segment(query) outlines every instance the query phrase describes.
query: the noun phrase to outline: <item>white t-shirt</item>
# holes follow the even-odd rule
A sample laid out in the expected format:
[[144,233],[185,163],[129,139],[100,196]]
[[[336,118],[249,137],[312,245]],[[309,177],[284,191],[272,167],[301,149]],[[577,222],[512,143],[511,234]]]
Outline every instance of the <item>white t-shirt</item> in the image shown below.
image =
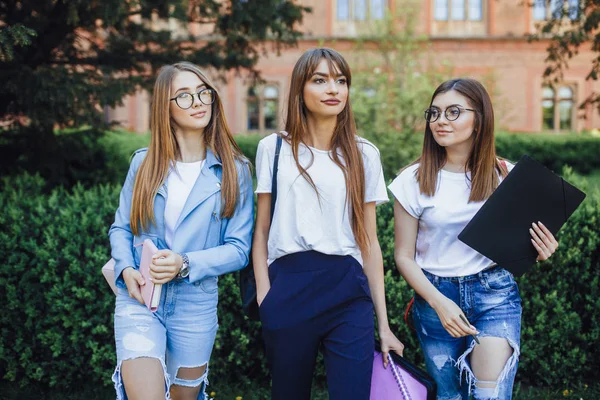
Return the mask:
[[[470,172],[453,173],[441,169],[438,175],[438,185],[434,196],[430,197],[420,193],[419,185],[416,179],[415,174],[419,164],[415,164],[406,168],[389,186],[390,191],[409,214],[418,220],[418,231],[416,245],[415,261],[425,271],[443,277],[454,277],[475,274],[492,265],[493,261],[474,250],[459,240],[458,235],[481,207],[485,201],[469,203],[470,187]],[[510,172],[514,165],[507,162],[507,167]]]
[[205,160],[190,163],[176,162],[176,169],[172,168],[169,172],[166,183],[167,187],[167,198],[164,217],[165,223],[165,241],[168,247],[171,248],[175,227],[178,220],[189,195],[198,177],[205,162]]
[[[298,157],[301,165],[305,168],[319,191],[319,197],[310,184],[300,173],[292,154],[291,145],[283,139],[279,158],[277,182],[277,198],[268,241],[268,264],[285,255],[310,250],[332,255],[353,255],[362,265],[362,258],[351,228],[351,218],[346,195],[346,187],[343,171],[330,159],[330,152],[317,149],[300,144]],[[364,138],[356,137],[362,154],[365,170],[365,203],[372,202],[379,204],[389,201],[378,149]],[[277,134],[273,134],[259,141],[256,159],[256,169],[258,182],[256,193],[271,193],[272,176]]]

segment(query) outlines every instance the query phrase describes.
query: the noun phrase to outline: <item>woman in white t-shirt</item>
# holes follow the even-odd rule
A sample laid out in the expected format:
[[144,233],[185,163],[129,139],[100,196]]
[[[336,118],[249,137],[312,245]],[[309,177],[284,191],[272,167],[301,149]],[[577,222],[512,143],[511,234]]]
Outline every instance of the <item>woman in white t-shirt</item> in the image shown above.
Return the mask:
[[[393,350],[401,354],[404,345],[390,332],[385,305],[382,256],[376,233],[376,205],[388,201],[379,153],[375,146],[357,135],[349,98],[351,78],[349,66],[340,54],[330,49],[320,48],[306,51],[297,62],[292,73],[287,113],[286,132],[281,133],[282,140],[276,177],[272,176],[278,134],[273,134],[260,141],[257,154],[258,198],[257,218],[253,244],[253,257],[259,307],[267,355],[272,377],[272,400],[309,400],[315,361],[320,348],[324,357],[330,400],[365,400],[369,398],[374,346],[373,306],[377,315],[379,332],[383,353]],[[271,223],[271,190],[272,178],[277,182],[276,201]]]
[[[520,351],[521,300],[517,285],[511,273],[458,240],[458,235],[514,165],[497,159],[494,144],[494,113],[489,95],[480,83],[471,79],[455,79],[443,83],[434,92],[430,106],[425,112],[426,124],[422,154],[415,162],[403,170],[389,187],[395,197],[395,258],[399,271],[415,291],[414,321],[429,372],[437,382],[439,399],[467,399],[470,393],[477,399],[511,399]],[[545,260],[556,250],[558,243],[542,223],[534,222],[530,230],[532,244],[539,253],[538,260]],[[467,384],[461,386],[461,372],[466,374]],[[481,344],[476,343],[475,334]]]
[[[248,161],[242,154],[228,129],[221,100],[214,86],[195,64],[181,62],[161,68],[154,85],[151,113],[151,138],[149,148],[136,151],[121,192],[119,206],[109,232],[112,254],[115,261],[115,283],[118,288],[114,317],[114,325],[117,363],[113,377],[117,399],[145,399],[205,400],[209,361],[217,331],[218,276],[242,268],[248,264],[253,222],[253,203],[252,180]],[[141,259],[142,245],[148,239],[158,248],[151,261],[149,281],[144,279],[139,270]],[[161,284],[160,300],[154,313],[146,306],[140,289],[151,284]]]

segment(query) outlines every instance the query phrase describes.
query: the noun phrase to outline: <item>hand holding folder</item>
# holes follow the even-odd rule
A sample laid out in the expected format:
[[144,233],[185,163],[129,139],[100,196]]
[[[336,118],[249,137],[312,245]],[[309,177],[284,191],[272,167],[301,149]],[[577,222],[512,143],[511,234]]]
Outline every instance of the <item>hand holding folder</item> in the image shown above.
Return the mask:
[[150,274],[150,265],[152,262],[152,257],[158,250],[157,248],[151,240],[147,239],[143,242],[142,256],[139,270],[145,282],[145,284],[140,287],[143,299],[146,305],[150,311],[155,312],[157,309],[160,301],[160,297],[162,288],[162,284],[156,284],[152,282]]
[[[162,285],[160,284],[154,284],[150,279],[150,265],[152,262],[152,257],[158,250],[152,241],[147,238],[142,244],[142,256],[139,270],[146,284],[140,286],[142,297],[146,305],[150,311],[154,312],[157,310],[160,300]],[[117,289],[114,283],[114,271],[115,261],[111,258],[102,268],[102,272],[114,293],[117,294]]]
[[517,276],[521,276],[535,263],[538,253],[532,244],[529,230],[534,222],[541,221],[554,236],[585,198],[586,194],[525,154],[508,175],[458,236],[458,239]]

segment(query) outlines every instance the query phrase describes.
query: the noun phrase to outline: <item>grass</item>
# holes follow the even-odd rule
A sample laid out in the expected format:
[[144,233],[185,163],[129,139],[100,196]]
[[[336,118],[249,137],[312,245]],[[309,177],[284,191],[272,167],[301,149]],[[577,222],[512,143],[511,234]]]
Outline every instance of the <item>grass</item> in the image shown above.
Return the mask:
[[[2,400],[32,399],[41,400],[111,400],[115,398],[114,390],[111,386],[95,387],[78,387],[71,391],[59,391],[33,386],[22,388],[13,383],[0,382],[0,391]],[[561,389],[552,389],[529,387],[519,384],[515,385],[513,400],[595,400],[600,398],[600,383],[595,383],[590,386],[577,387]],[[235,400],[240,397],[244,400],[264,400],[269,399],[269,390],[264,387],[244,387],[235,385],[219,384],[211,384],[208,391],[214,400]],[[326,388],[314,388],[311,400],[328,400]]]

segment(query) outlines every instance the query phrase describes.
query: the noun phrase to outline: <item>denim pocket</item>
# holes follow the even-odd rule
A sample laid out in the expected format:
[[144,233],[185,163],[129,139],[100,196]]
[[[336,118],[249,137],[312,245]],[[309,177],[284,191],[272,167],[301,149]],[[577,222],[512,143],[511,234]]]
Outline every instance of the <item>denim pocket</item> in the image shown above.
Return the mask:
[[515,286],[515,281],[512,275],[508,271],[504,270],[492,274],[484,275],[483,284],[486,290],[493,292],[508,292],[512,290]]
[[208,294],[213,294],[217,293],[218,289],[218,278],[216,277],[207,277],[201,281],[200,286],[201,290]]

